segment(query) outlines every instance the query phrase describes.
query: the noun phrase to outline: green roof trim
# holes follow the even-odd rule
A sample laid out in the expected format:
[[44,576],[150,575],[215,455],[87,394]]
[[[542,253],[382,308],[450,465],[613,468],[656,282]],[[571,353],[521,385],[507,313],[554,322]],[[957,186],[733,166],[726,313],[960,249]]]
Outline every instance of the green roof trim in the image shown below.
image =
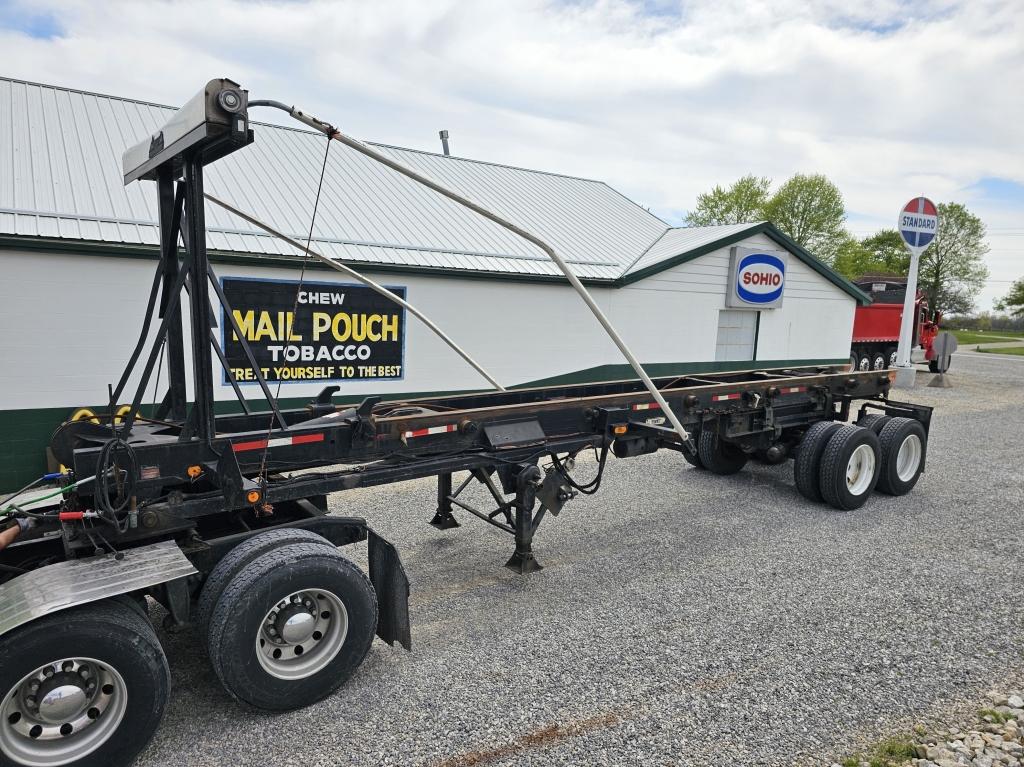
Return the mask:
[[759,234],[764,234],[791,253],[817,273],[855,299],[863,306],[871,303],[870,297],[851,282],[807,251],[769,222],[761,222],[696,248],[688,250],[631,273],[626,274],[614,281],[616,287],[628,285],[681,264],[688,262],[719,249],[733,245],[748,237]]

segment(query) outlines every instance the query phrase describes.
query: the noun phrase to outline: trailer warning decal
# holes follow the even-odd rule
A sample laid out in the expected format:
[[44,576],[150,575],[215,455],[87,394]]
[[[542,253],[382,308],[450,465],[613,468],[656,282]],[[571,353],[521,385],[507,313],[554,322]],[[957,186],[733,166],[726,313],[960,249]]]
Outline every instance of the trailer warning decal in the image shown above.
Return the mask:
[[[225,277],[222,283],[235,323],[250,347],[263,376],[269,381],[297,382],[384,379],[400,380],[404,377],[405,312],[400,306],[362,285],[303,281],[301,289],[297,281]],[[221,310],[222,343],[232,379],[240,383],[255,383],[257,378],[226,312]],[[405,287],[389,287],[397,296],[405,298]],[[226,371],[222,382],[231,383]]]

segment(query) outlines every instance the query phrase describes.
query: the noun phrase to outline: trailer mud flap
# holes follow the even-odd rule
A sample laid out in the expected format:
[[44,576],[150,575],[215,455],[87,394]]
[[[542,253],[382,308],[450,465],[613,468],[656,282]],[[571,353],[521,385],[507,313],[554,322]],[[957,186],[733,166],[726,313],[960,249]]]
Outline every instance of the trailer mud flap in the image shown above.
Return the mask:
[[392,645],[397,641],[408,650],[412,650],[411,641],[411,628],[408,605],[410,589],[409,582],[397,551],[392,544],[367,527],[369,570],[370,578],[376,592],[378,603],[378,614],[377,635],[386,642]]

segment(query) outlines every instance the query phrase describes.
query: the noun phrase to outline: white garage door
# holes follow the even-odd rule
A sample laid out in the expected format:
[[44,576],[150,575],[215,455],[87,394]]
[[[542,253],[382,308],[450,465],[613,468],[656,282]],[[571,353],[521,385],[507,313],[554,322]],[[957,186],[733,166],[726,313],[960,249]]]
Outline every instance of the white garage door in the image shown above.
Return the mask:
[[754,360],[755,354],[758,316],[760,312],[744,310],[720,310],[719,314],[716,347],[716,361],[733,361]]

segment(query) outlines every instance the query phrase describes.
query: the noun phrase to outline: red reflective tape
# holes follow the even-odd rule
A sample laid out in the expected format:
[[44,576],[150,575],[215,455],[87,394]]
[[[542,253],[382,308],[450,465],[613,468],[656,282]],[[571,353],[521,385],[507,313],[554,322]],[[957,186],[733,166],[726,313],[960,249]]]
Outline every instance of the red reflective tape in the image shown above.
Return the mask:
[[268,445],[267,440],[258,440],[256,441],[238,443],[234,443],[232,447],[235,453],[240,452],[263,449]]
[[436,434],[455,432],[459,428],[455,423],[450,425],[438,426],[425,428],[404,432],[402,436],[406,439],[416,437],[426,436]]
[[783,394],[788,394],[804,392],[807,390],[807,387],[801,386],[794,386],[792,387],[786,387],[781,390]]
[[300,444],[316,443],[325,441],[325,434],[321,433],[317,434],[303,434],[266,440],[259,440],[232,444],[234,452],[241,452],[264,449],[270,447],[292,446]]
[[660,409],[660,405],[656,403],[643,403],[639,404],[633,404],[632,409],[636,411],[639,410]]
[[712,397],[712,401],[718,401],[735,400],[740,399],[742,395],[739,393],[730,393],[732,394],[715,395]]
[[292,445],[322,442],[325,440],[325,436],[322,432],[318,434],[311,434],[297,435],[293,436],[291,441]]

